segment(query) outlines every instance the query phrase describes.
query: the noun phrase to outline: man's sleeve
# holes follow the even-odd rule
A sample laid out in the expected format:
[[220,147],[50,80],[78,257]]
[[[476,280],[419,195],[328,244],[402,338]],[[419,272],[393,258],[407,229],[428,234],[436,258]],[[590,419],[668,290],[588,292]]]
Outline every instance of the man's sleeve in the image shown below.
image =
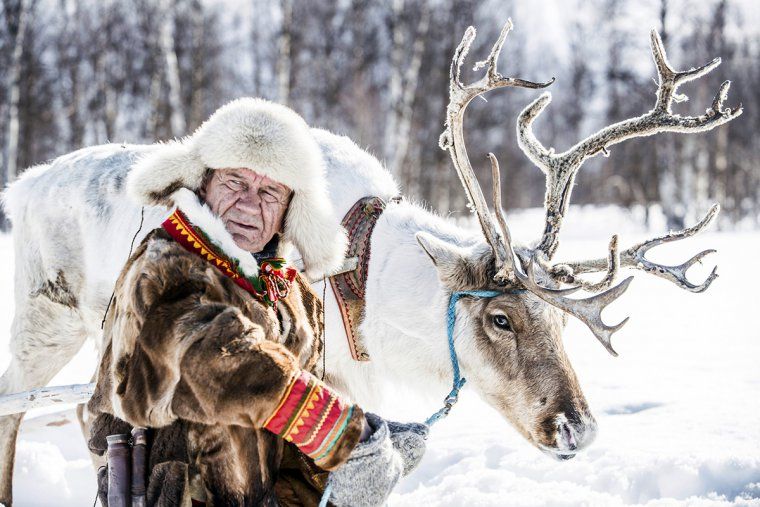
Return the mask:
[[336,392],[308,372],[302,370],[296,357],[281,345],[267,339],[267,334],[280,331],[251,321],[236,307],[207,300],[204,295],[208,287],[203,281],[204,272],[185,271],[182,285],[168,285],[180,279],[136,262],[132,267],[133,281],[124,280],[126,286],[132,285],[131,294],[121,294],[106,332],[111,332],[111,358],[104,357],[102,367],[110,369],[109,387],[114,414],[135,426],[162,427],[179,418],[203,424],[231,424],[255,428],[264,428],[295,444],[319,466],[327,470],[334,469],[346,460],[360,437],[364,418],[362,410],[339,396]]

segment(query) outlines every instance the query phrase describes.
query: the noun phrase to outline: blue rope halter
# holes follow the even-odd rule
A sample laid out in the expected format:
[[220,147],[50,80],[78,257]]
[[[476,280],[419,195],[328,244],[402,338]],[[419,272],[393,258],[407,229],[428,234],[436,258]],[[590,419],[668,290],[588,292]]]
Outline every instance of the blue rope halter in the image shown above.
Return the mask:
[[452,292],[449,301],[447,312],[447,333],[450,356],[453,370],[453,386],[451,392],[444,398],[444,406],[428,418],[424,423],[430,426],[448,415],[452,407],[458,400],[459,392],[461,388],[466,382],[466,378],[461,377],[457,354],[456,354],[453,334],[456,317],[456,304],[459,299],[464,296],[483,298],[488,298],[495,297],[502,294],[513,294],[525,292],[524,288],[505,291],[477,290],[471,291],[460,291]]

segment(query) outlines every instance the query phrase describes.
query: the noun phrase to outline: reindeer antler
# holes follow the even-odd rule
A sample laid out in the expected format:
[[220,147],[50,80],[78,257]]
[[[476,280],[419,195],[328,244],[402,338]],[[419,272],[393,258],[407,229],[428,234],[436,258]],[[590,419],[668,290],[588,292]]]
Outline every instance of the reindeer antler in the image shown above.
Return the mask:
[[601,318],[601,311],[625,292],[633,279],[632,275],[619,284],[612,288],[585,299],[572,299],[565,296],[573,293],[582,288],[578,286],[567,289],[551,289],[540,286],[535,282],[533,268],[535,259],[531,259],[528,264],[527,275],[516,272],[517,277],[527,289],[550,304],[571,314],[586,324],[603,346],[614,356],[618,355],[611,345],[611,336],[622,327],[628,320],[628,316],[617,324],[613,326],[606,325]]
[[[730,86],[729,80],[723,83],[706,113],[700,116],[682,116],[672,113],[672,103],[685,101],[688,97],[677,93],[679,85],[706,75],[721,63],[719,57],[701,67],[683,71],[675,71],[668,61],[661,39],[653,29],[650,36],[653,56],[659,78],[655,107],[646,114],[607,126],[560,154],[544,147],[532,132],[532,123],[551,101],[551,94],[545,93],[528,106],[519,116],[517,130],[519,144],[524,153],[546,174],[547,182],[545,201],[546,214],[544,231],[533,255],[557,282],[576,284],[592,292],[605,289],[611,285],[620,267],[634,267],[667,279],[688,290],[698,292],[704,291],[717,276],[715,269],[702,284],[696,285],[686,280],[686,270],[712,251],[703,251],[679,266],[665,266],[648,261],[644,256],[649,249],[666,242],[676,241],[693,235],[704,229],[719,211],[715,205],[703,220],[693,227],[636,245],[618,255],[616,235],[611,239],[608,258],[554,266],[548,264],[558,248],[558,235],[570,198],[575,177],[580,167],[587,159],[602,153],[607,154],[610,146],[631,138],[653,135],[662,132],[675,132],[690,133],[708,130],[734,119],[742,113],[742,107],[724,109],[723,104]],[[610,352],[614,354],[608,338],[625,322],[613,327],[607,327],[597,318],[604,306],[617,297],[627,288],[630,278],[613,288],[591,298],[574,303],[564,297],[549,293],[529,279],[518,276],[533,292],[552,304],[574,315],[586,323]],[[605,269],[607,273],[601,281],[594,284],[575,275]],[[594,318],[588,319],[591,309],[597,314]]]
[[[550,85],[554,79],[544,83],[533,82],[522,79],[502,76],[497,69],[497,60],[506,38],[513,25],[509,18],[492,48],[487,60],[475,63],[474,71],[486,67],[486,73],[481,79],[469,85],[463,85],[461,81],[461,68],[476,35],[476,29],[470,25],[456,50],[450,68],[449,103],[447,107],[446,128],[439,138],[439,146],[444,150],[448,150],[456,170],[465,189],[469,202],[468,207],[476,213],[486,239],[493,250],[497,261],[497,278],[501,281],[513,280],[512,272],[515,265],[509,232],[505,221],[500,220],[501,234],[500,234],[489,213],[487,204],[469,160],[464,140],[463,125],[464,114],[468,105],[474,98],[494,89],[506,87],[543,88]],[[499,179],[499,168],[495,158],[491,153],[492,170],[494,177],[494,192],[498,191]]]
[[720,64],[721,60],[717,58],[702,67],[680,72],[674,70],[668,61],[660,38],[656,31],[651,31],[651,42],[653,55],[659,78],[656,103],[654,109],[639,117],[625,120],[603,128],[563,153],[555,154],[553,149],[546,149],[537,139],[532,130],[532,123],[551,101],[551,94],[545,93],[528,106],[518,117],[518,142],[522,150],[547,176],[545,229],[537,249],[544,254],[547,260],[552,258],[558,246],[558,235],[569,201],[575,176],[584,161],[600,153],[607,153],[610,146],[632,138],[652,135],[662,132],[675,132],[690,133],[708,130],[732,120],[742,113],[742,107],[724,109],[723,104],[730,86],[730,80],[722,84],[709,109],[702,116],[680,116],[671,111],[672,101],[681,102],[687,100],[686,96],[677,93],[678,87],[682,84],[700,77],[708,73]]
[[[716,266],[704,282],[696,285],[687,279],[686,272],[694,265],[701,262],[702,258],[716,251],[711,249],[700,252],[684,263],[674,266],[669,266],[655,263],[646,259],[645,255],[650,249],[665,243],[672,242],[691,237],[706,228],[718,214],[720,208],[718,204],[714,204],[702,220],[693,226],[679,231],[645,241],[629,248],[620,254],[620,267],[638,269],[667,280],[686,290],[699,293],[705,291],[718,275]],[[564,279],[567,283],[586,283],[577,278],[576,275],[603,270],[604,259],[596,259],[569,263],[557,267],[569,269],[570,273],[563,273]]]
[[[492,169],[495,224],[467,156],[463,131],[463,118],[466,107],[472,99],[494,89],[509,86],[529,88],[543,88],[554,82],[538,83],[502,76],[496,69],[497,58],[512,24],[510,19],[502,30],[487,60],[475,64],[475,70],[486,67],[486,75],[474,83],[466,86],[460,80],[461,67],[475,37],[475,28],[469,27],[455,53],[450,70],[450,100],[447,110],[446,129],[439,139],[440,148],[448,150],[467,194],[470,208],[476,212],[483,232],[495,255],[497,270],[494,280],[498,282],[519,282],[531,292],[554,306],[572,314],[586,324],[610,353],[617,356],[611,345],[611,336],[625,324],[627,318],[613,327],[606,325],[600,317],[603,309],[627,290],[632,276],[610,288],[620,267],[635,267],[672,281],[682,287],[697,292],[705,290],[716,276],[715,269],[704,283],[697,285],[687,282],[686,271],[712,250],[704,251],[679,266],[666,266],[653,263],[644,257],[648,250],[660,244],[692,236],[707,226],[719,209],[715,206],[699,224],[685,230],[641,243],[619,254],[616,234],[610,241],[607,258],[552,266],[550,262],[558,246],[558,235],[569,201],[575,176],[584,161],[600,153],[608,153],[608,147],[631,138],[651,135],[662,132],[695,132],[712,129],[742,114],[741,106],[724,110],[723,106],[730,84],[727,80],[722,84],[711,106],[704,115],[682,117],[671,112],[672,101],[685,101],[686,97],[677,93],[679,85],[707,74],[721,62],[718,58],[702,67],[680,72],[673,69],[667,60],[661,39],[655,31],[651,32],[652,51],[659,77],[656,103],[653,109],[640,117],[625,120],[603,128],[563,153],[557,154],[540,143],[532,131],[532,123],[551,101],[551,94],[544,93],[521,112],[517,122],[518,143],[525,154],[546,174],[547,183],[545,203],[546,211],[545,228],[540,241],[531,254],[525,274],[512,249],[510,233],[501,208],[500,175],[498,162],[493,154],[489,154]],[[543,287],[535,281],[534,265],[538,263],[555,282],[575,284],[572,288],[558,289]],[[580,279],[577,274],[606,270],[605,278],[595,283]],[[571,299],[566,296],[583,289],[597,294],[584,299]]]

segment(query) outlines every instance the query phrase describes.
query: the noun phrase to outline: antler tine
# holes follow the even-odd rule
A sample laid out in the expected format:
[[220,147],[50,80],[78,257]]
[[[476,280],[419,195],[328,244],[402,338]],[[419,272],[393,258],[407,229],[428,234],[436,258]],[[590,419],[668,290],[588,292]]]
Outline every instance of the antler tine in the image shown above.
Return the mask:
[[741,105],[734,108],[723,108],[730,85],[729,81],[723,82],[705,114],[698,116],[682,116],[671,113],[672,102],[685,100],[685,96],[676,94],[679,85],[705,75],[719,65],[720,59],[716,59],[700,67],[684,71],[676,71],[669,63],[659,35],[654,30],[651,35],[652,52],[659,78],[656,105],[648,113],[607,126],[562,153],[556,154],[553,148],[546,149],[537,139],[532,130],[533,121],[547,106],[551,100],[551,95],[547,93],[535,100],[519,115],[517,128],[518,142],[523,152],[548,176],[545,202],[546,212],[545,228],[536,250],[550,261],[558,246],[558,233],[569,202],[575,175],[585,160],[601,153],[607,154],[610,146],[632,138],[652,135],[662,132],[673,132],[690,133],[709,130],[741,115],[743,111]]
[[[669,281],[686,290],[697,293],[705,291],[718,276],[716,265],[706,280],[699,284],[695,284],[689,281],[686,276],[687,271],[696,263],[701,263],[702,258],[716,251],[709,249],[698,253],[682,264],[673,266],[658,264],[648,260],[645,256],[650,249],[665,243],[681,240],[692,236],[700,232],[710,224],[718,213],[720,208],[718,204],[714,204],[703,219],[693,226],[682,230],[648,240],[630,247],[620,255],[620,265],[624,268],[630,268],[639,269]],[[596,259],[568,264],[563,266],[574,274],[570,277],[578,283],[578,275],[602,270],[603,259]]]
[[508,259],[497,273],[493,279],[514,282],[514,270],[518,268],[519,264],[515,260],[515,256],[511,246],[512,245],[511,236],[503,211],[502,204],[500,171],[498,161],[493,153],[489,153],[488,157],[491,163],[492,173],[492,186],[494,213],[499,225],[509,259]]
[[[504,83],[499,86],[512,86],[533,89],[544,88],[550,85],[555,81],[554,77],[550,80],[546,82],[534,82],[519,78],[506,77],[500,74],[497,70],[498,57],[505,42],[507,35],[514,28],[510,17],[508,18],[491,50],[487,59],[476,63],[472,70],[478,70],[487,66],[487,78],[489,83]],[[474,40],[474,36],[470,43]]]
[[469,206],[477,215],[482,229],[487,241],[494,251],[497,261],[497,272],[502,275],[514,267],[512,248],[506,244],[508,231],[502,230],[501,237],[489,213],[488,207],[468,157],[464,140],[463,123],[464,113],[468,104],[476,97],[496,88],[508,87],[539,88],[547,86],[553,82],[539,83],[521,79],[504,77],[497,70],[497,60],[507,35],[512,28],[512,21],[508,20],[492,48],[487,60],[475,64],[475,70],[487,67],[485,75],[477,81],[469,85],[463,85],[461,81],[461,68],[476,35],[476,30],[472,27],[468,28],[455,52],[450,69],[449,103],[447,107],[446,130],[440,135],[439,146],[443,149],[449,151],[453,163],[467,194]]
[[469,26],[466,30],[460,43],[457,47],[450,66],[450,86],[457,85],[464,90],[464,86],[461,82],[461,68],[473,42],[476,36],[477,31],[473,26]]
[[683,102],[688,100],[688,96],[676,93],[679,85],[698,78],[708,73],[721,64],[721,58],[715,58],[710,62],[700,67],[691,69],[687,71],[676,71],[669,62],[660,36],[657,31],[653,29],[650,33],[650,41],[654,60],[656,65],[659,78],[656,109],[658,110],[670,112],[672,101],[679,102]]
[[574,316],[585,323],[612,356],[618,355],[611,345],[611,337],[616,332],[628,321],[628,316],[616,325],[610,326],[604,323],[601,317],[601,311],[625,292],[633,279],[632,275],[617,285],[600,293],[584,299],[572,299],[564,296],[579,290],[581,286],[558,290],[540,286],[534,279],[534,259],[531,259],[528,264],[527,275],[517,272],[515,273],[519,280],[534,294],[550,304]]
[[557,156],[552,148],[547,149],[536,137],[532,129],[533,123],[538,116],[548,105],[551,101],[551,93],[544,93],[525,108],[518,117],[517,124],[517,130],[518,144],[521,149],[535,165],[545,173],[546,177],[545,207],[546,211],[545,227],[540,241],[534,252],[543,254],[545,260],[550,260],[558,247],[558,236],[565,210],[569,201],[575,175],[581,164],[571,164],[566,152]]
[[532,125],[537,116],[544,110],[551,101],[551,93],[545,92],[527,106],[520,114],[517,121],[517,130],[518,144],[521,149],[533,163],[537,165],[545,174],[549,174],[553,163],[554,149],[547,149],[543,145],[536,137],[532,130]]

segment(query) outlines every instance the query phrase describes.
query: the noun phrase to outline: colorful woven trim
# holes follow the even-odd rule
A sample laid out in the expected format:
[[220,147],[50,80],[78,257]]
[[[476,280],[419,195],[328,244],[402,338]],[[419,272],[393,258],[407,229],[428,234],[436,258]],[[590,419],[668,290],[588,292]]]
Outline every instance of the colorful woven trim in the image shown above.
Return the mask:
[[318,466],[328,461],[334,451],[350,420],[355,406],[349,405],[327,386],[308,372],[302,370],[290,384],[277,408],[264,424],[265,428],[289,442],[294,443],[305,454],[311,457]]
[[272,306],[280,299],[288,295],[291,283],[295,278],[297,272],[294,268],[286,266],[285,258],[269,258],[259,262],[259,272],[257,276],[247,277],[239,268],[239,261],[223,254],[200,228],[194,226],[180,210],[176,209],[162,224],[163,228],[180,244],[189,251],[195,253],[213,265],[230,278],[238,285],[266,304]]

